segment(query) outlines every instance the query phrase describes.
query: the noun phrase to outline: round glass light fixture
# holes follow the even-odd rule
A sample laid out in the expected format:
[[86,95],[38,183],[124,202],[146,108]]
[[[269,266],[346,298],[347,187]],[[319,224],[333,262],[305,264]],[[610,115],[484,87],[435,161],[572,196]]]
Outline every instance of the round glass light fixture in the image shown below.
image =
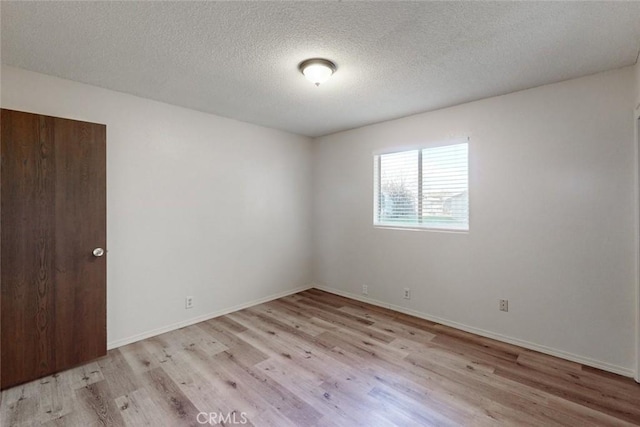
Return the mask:
[[318,58],[312,58],[304,61],[299,64],[299,69],[306,78],[317,86],[327,81],[337,69],[336,65],[332,62],[326,59]]

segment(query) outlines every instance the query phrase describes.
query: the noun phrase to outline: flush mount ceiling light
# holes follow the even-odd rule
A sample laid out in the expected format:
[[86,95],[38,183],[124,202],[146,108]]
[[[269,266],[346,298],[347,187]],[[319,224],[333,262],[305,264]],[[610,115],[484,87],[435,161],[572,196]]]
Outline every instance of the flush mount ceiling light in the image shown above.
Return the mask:
[[318,58],[312,58],[304,61],[299,64],[299,69],[306,78],[317,86],[318,86],[328,80],[337,69],[336,65],[332,62],[326,59]]

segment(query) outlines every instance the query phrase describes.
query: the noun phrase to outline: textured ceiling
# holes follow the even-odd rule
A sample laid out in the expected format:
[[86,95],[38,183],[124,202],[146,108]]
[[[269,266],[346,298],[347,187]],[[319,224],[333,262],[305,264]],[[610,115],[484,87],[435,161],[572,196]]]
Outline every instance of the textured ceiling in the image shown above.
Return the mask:
[[[315,136],[633,64],[640,48],[640,2],[563,3],[529,2],[209,2],[1,2],[2,63],[296,133]],[[296,70],[299,62],[315,55],[336,61],[339,69],[332,79],[317,89]]]

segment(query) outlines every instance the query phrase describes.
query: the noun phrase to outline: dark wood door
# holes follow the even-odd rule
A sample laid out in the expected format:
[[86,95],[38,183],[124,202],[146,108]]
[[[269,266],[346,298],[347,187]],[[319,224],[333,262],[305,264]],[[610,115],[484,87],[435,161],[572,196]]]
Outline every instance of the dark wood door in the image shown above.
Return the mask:
[[78,365],[106,354],[106,255],[96,256],[92,253],[97,247],[106,250],[106,127],[102,125],[2,109],[0,116],[1,125],[0,216],[0,322],[0,388],[6,388]]

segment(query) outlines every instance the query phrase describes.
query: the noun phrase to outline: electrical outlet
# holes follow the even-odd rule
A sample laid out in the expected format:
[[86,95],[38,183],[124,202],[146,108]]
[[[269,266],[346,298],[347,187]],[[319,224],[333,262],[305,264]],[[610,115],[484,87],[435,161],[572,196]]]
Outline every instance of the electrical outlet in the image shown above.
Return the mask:
[[193,308],[194,301],[192,296],[187,296],[185,299],[185,309],[189,309]]
[[411,292],[410,288],[404,288],[404,294],[403,298],[409,300],[411,299]]
[[500,311],[507,312],[508,312],[508,300],[504,299],[501,299],[499,302],[499,307]]
[[362,294],[364,295],[368,295],[368,285],[364,284],[362,286]]

